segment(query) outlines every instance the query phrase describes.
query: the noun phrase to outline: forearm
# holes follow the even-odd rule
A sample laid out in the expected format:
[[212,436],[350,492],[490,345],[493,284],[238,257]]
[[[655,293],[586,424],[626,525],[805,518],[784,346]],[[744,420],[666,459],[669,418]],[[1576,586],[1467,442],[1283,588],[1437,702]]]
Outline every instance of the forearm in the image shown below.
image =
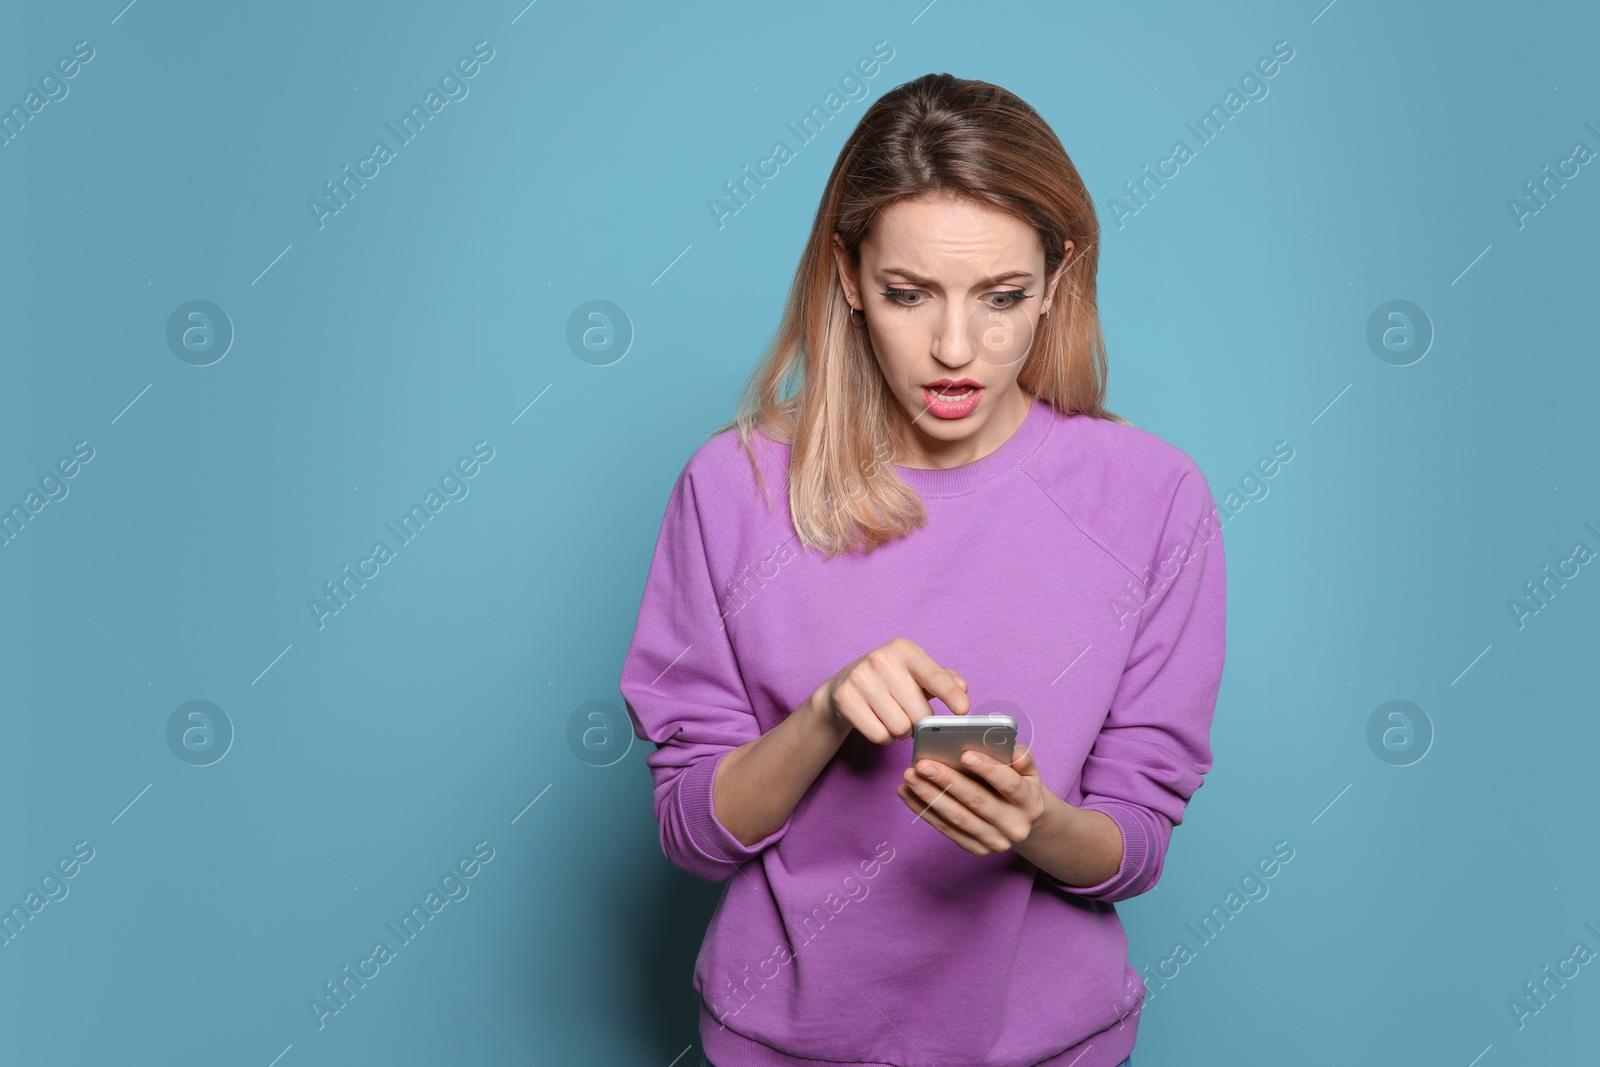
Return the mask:
[[1099,811],[1074,807],[1046,789],[1045,808],[1026,839],[1013,847],[1016,852],[1050,875],[1069,885],[1082,887],[1097,886],[1113,877],[1120,868],[1123,856],[1123,840],[1120,829],[1111,817]]
[[780,827],[838,749],[851,729],[813,697],[765,734],[730,751],[718,764],[713,783],[713,804],[717,820],[745,844],[753,844]]

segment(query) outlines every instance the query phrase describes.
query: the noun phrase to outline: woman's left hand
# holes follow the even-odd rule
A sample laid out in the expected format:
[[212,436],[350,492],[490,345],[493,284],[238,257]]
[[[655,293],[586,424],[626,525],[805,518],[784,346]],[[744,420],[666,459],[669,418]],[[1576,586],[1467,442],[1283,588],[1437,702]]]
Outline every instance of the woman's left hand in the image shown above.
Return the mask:
[[980,856],[1007,850],[1028,839],[1046,810],[1047,793],[1030,750],[1018,742],[1010,766],[981,751],[968,751],[963,757],[966,773],[926,758],[906,770],[897,793],[914,812],[968,852]]

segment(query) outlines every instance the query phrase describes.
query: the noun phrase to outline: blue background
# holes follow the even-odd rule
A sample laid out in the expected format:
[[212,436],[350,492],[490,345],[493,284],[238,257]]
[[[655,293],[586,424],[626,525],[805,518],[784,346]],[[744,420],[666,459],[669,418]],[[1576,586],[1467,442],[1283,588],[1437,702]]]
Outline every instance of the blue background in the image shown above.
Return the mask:
[[[347,5],[100,0],[9,8],[0,37],[0,104],[9,109],[82,39],[95,57],[0,150],[0,503],[9,509],[79,440],[95,455],[1,552],[0,904],[9,909],[79,840],[95,855],[0,952],[0,1062],[35,1064],[693,1064],[699,1057],[691,964],[721,888],[672,868],[658,851],[643,741],[629,745],[616,682],[669,487],[691,452],[722,422],[775,325],[829,167],[869,100],[850,100],[810,145],[785,130],[881,40],[894,50],[867,93],[938,70],[1003,83],[1046,115],[1086,178],[1104,226],[1100,285],[1114,410],[1193,455],[1221,501],[1280,440],[1295,454],[1228,523],[1230,643],[1213,734],[1217,764],[1177,832],[1158,888],[1121,906],[1136,967],[1153,967],[1276,841],[1296,857],[1148,1002],[1135,1058],[1147,1063],[1571,1063],[1594,1057],[1600,966],[1588,965],[1520,1029],[1506,1002],[1600,926],[1595,833],[1597,568],[1588,565],[1520,629],[1506,602],[1600,527],[1594,422],[1597,166],[1588,165],[1520,228],[1506,203],[1581,140],[1599,150],[1594,12],[1491,0],[1405,4],[822,3],[763,6],[703,0]],[[495,857],[323,1028],[306,1004],[482,840]],[[321,628],[306,605],[481,440],[495,458]],[[495,57],[320,229],[307,205],[480,40]],[[1121,228],[1113,202],[1280,40],[1295,50],[1267,87]],[[223,359],[195,367],[167,344],[168,318],[192,299],[220,305],[236,334]],[[168,720],[191,699],[220,705],[235,733],[223,759],[195,767],[168,744]],[[1424,358],[1384,359],[1366,341],[1369,318],[1392,299],[1418,304],[1436,334]],[[1422,708],[1435,736],[1420,760],[1369,746],[1368,719],[1395,698]],[[566,340],[573,312],[592,299],[616,303],[632,344],[582,359]],[[797,155],[719,229],[706,202],[783,138]],[[609,701],[613,721],[574,744],[568,726],[590,701]]]

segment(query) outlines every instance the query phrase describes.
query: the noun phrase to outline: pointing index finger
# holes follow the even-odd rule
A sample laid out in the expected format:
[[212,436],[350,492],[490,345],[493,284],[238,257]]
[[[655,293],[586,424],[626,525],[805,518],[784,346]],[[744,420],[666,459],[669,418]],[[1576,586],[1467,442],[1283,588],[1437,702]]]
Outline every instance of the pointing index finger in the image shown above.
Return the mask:
[[912,675],[925,692],[941,700],[956,714],[966,714],[970,709],[970,702],[966,695],[967,683],[954,669],[940,666],[918,647],[913,653],[909,668]]

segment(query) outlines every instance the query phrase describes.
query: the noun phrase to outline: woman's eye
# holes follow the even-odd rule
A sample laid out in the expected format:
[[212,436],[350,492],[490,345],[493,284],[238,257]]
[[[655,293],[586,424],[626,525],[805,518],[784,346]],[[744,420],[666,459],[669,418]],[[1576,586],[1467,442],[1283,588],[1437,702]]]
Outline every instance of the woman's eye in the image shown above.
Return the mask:
[[991,294],[992,297],[1000,298],[1001,302],[997,305],[992,305],[1001,310],[1008,309],[1017,305],[1027,296],[1023,290],[1000,292]]
[[885,289],[882,294],[892,302],[901,304],[905,306],[913,306],[921,301],[901,299],[906,296],[916,297],[921,295],[919,290],[894,288]]

